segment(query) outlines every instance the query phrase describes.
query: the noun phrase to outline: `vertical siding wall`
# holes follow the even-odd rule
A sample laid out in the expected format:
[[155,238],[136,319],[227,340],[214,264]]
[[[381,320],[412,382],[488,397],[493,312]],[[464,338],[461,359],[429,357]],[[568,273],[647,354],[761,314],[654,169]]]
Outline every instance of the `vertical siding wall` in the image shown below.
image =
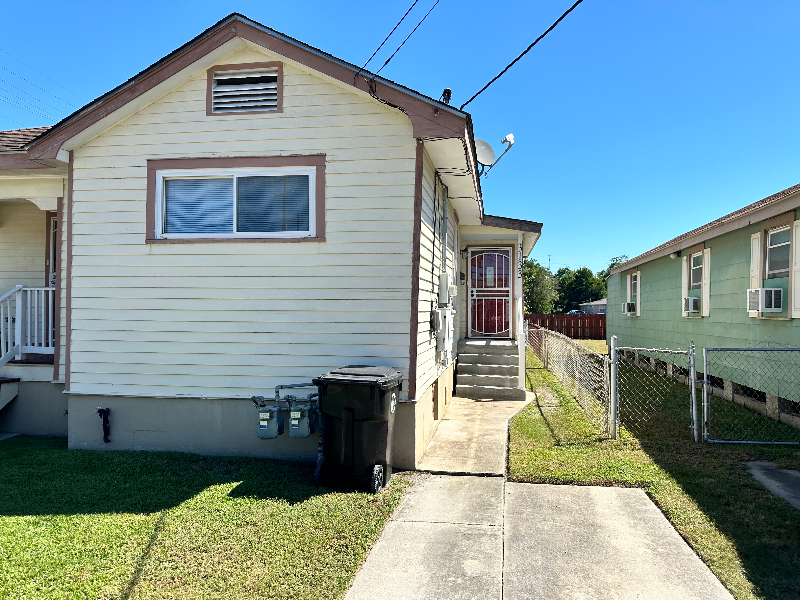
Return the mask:
[[784,320],[750,318],[746,310],[746,291],[749,287],[750,235],[760,229],[758,223],[706,241],[705,247],[711,249],[710,288],[710,313],[708,317],[683,318],[681,311],[681,260],[665,257],[641,265],[641,316],[632,318],[621,314],[621,304],[626,301],[626,272],[613,275],[608,280],[607,336],[618,335],[618,345],[678,349],[686,349],[693,340],[697,347],[740,347],[763,342],[767,339],[783,344],[800,345],[800,319]]
[[[435,169],[426,152],[424,156],[421,233],[420,242],[420,268],[417,352],[417,398],[421,397],[425,391],[447,367],[436,363],[436,338],[430,327],[430,312],[432,308],[438,308],[438,283],[441,270],[443,232],[442,227],[443,205],[445,198],[444,188],[440,186],[437,203],[439,214],[434,237],[434,201]],[[448,204],[447,249],[445,255],[447,271],[453,275],[453,281],[457,283],[457,278],[455,274],[456,254],[458,250],[458,228],[454,211]],[[455,358],[455,350],[458,338],[459,322],[454,322],[454,328],[451,361]],[[460,310],[456,317],[461,317]]]
[[47,232],[46,213],[29,201],[0,201],[0,296],[17,285],[34,286],[43,286],[45,282],[45,261]]
[[[410,121],[402,113],[285,62],[284,73],[284,110],[283,114],[207,116],[205,71],[75,151],[71,374],[71,391],[87,393],[171,396],[240,397],[268,393],[276,384],[300,382],[344,364],[379,364],[393,366],[408,375],[415,148]],[[151,158],[301,154],[326,153],[326,241],[322,243],[145,244],[146,160]],[[250,50],[225,57],[218,64],[257,62],[282,58]]]

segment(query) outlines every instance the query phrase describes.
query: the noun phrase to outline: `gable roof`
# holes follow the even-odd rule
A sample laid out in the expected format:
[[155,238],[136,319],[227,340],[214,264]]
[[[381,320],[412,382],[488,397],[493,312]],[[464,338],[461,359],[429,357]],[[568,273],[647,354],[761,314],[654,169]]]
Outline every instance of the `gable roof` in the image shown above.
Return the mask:
[[[182,46],[120,85],[71,114],[27,144],[29,157],[35,159],[55,159],[64,142],[190,65],[198,59],[236,37],[245,39],[341,81],[371,95],[377,100],[401,110],[410,117],[416,138],[465,138],[471,135],[471,119],[469,114],[385,78],[374,76],[369,72],[300,41],[269,28],[238,13],[232,13]],[[473,150],[468,160],[476,167],[477,159]],[[374,81],[371,90],[367,77]],[[480,188],[480,182],[475,178],[478,192]]]
[[755,202],[697,228],[676,237],[612,269],[611,274],[620,272],[681,249],[686,248],[726,232],[748,225],[752,219],[744,221],[744,217],[756,217],[756,222],[779,215],[785,209],[790,211],[790,207],[781,206],[774,214],[759,214],[777,205],[783,200],[800,192],[800,183],[790,187]]
[[51,126],[46,126],[42,127],[28,128],[14,130],[0,131],[0,152],[22,152],[27,144],[42,134],[51,129]]

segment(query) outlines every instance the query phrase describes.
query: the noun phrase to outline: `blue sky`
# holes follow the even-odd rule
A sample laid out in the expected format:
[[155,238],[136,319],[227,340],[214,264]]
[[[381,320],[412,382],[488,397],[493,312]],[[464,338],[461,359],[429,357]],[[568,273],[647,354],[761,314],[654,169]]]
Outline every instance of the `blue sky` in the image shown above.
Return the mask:
[[[800,3],[789,1],[585,0],[560,26],[468,108],[474,118],[476,135],[501,150],[500,140],[509,132],[515,134],[516,145],[483,183],[486,213],[544,222],[543,235],[531,256],[554,268],[586,266],[598,271],[615,254],[636,255],[670,238],[800,181],[800,123],[798,119],[797,24],[800,20]],[[413,0],[398,2],[156,2],[141,0],[137,2],[5,2],[0,12],[2,22],[28,25],[4,29],[0,42],[0,129],[49,124],[88,102],[172,51],[230,12],[236,11],[351,62],[362,65]],[[381,74],[436,98],[445,86],[453,89],[453,104],[460,105],[525,48],[568,7],[572,1],[483,2],[440,0],[439,5]],[[380,65],[436,0],[422,0],[375,61]],[[8,100],[42,114],[29,113]]]

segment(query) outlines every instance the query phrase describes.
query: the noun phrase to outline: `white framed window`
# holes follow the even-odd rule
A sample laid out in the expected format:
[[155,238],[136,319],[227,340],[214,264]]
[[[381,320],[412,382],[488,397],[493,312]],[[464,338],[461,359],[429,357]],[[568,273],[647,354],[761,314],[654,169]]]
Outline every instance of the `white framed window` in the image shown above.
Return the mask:
[[636,273],[631,274],[631,288],[630,299],[629,301],[633,303],[637,303],[638,291],[638,272],[634,272]]
[[698,252],[690,256],[690,289],[701,289],[703,280],[703,252]]
[[767,246],[766,251],[766,261],[767,279],[781,278],[789,276],[790,268],[790,240],[791,230],[789,225],[783,227],[777,228],[768,232]]
[[312,167],[282,167],[278,168],[252,168],[160,170],[156,174],[156,236],[160,239],[245,238],[291,238],[312,237],[316,236],[316,169]]

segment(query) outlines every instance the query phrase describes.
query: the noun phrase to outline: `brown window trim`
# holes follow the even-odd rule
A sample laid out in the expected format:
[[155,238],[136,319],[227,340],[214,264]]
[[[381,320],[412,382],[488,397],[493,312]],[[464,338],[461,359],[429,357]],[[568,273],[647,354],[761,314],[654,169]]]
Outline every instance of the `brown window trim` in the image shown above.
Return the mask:
[[[230,115],[249,115],[283,113],[283,62],[273,61],[271,62],[246,63],[238,64],[216,65],[207,70],[207,76],[206,116],[222,117]],[[243,111],[219,113],[213,112],[212,93],[212,89],[214,73],[221,72],[254,69],[274,68],[277,67],[278,74],[277,81],[277,106],[275,110],[255,111]]]
[[[213,157],[147,160],[146,232],[146,244],[168,243],[220,243],[263,242],[270,243],[293,242],[325,242],[325,169],[326,155],[322,154],[308,155],[271,156],[261,157],[233,157],[221,158]],[[159,239],[155,229],[156,217],[156,171],[177,169],[252,168],[274,168],[277,167],[316,167],[316,186],[315,190],[316,208],[316,233],[315,237],[279,238],[268,238],[260,237]]]

